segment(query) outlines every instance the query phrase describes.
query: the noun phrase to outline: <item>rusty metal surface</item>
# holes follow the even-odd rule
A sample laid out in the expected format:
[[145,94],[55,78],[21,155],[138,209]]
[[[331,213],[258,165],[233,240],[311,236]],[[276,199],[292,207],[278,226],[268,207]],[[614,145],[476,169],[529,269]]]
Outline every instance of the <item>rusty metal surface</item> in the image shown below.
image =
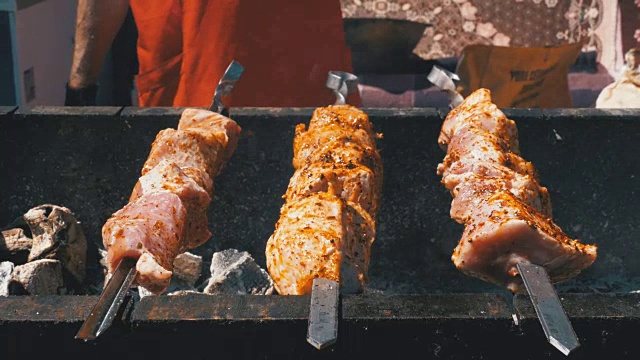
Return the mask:
[[135,324],[146,322],[164,322],[187,321],[195,322],[202,321],[208,322],[215,321],[249,321],[294,320],[307,321],[309,313],[309,296],[269,296],[247,295],[221,295],[190,294],[179,296],[152,296],[146,297],[136,304],[132,313],[131,322]]
[[98,297],[94,296],[11,296],[7,297],[0,297],[0,324],[10,322],[51,322],[56,323],[61,322],[76,323],[80,324],[89,314]]
[[[587,320],[604,319],[626,319],[632,321],[640,321],[640,294],[560,294],[560,299],[569,317],[573,319],[578,318]],[[526,295],[517,295],[514,300],[520,318],[525,320],[530,319],[537,319],[535,311],[528,296]]]
[[428,294],[424,295],[371,295],[367,296],[349,295],[343,297],[343,319],[358,319],[391,320],[400,321],[404,319],[411,319],[415,320],[424,319],[452,318],[459,319],[511,319],[509,308],[503,296],[499,294]]
[[[350,358],[354,356],[389,357],[413,357],[417,354],[444,359],[503,358],[517,353],[519,359],[560,359],[565,358],[547,343],[527,297],[516,296],[516,306],[521,318],[520,327],[513,324],[507,304],[499,294],[389,295],[345,295],[341,305],[340,336],[336,346],[320,351],[313,348],[305,340],[309,296],[221,296],[199,295],[148,297],[133,305],[133,310],[126,313],[128,320],[115,325],[93,343],[85,343],[72,338],[98,297],[88,296],[18,297],[0,298],[0,354],[22,359],[41,358],[53,349],[75,354],[101,358],[139,359],[140,354],[153,358],[201,358],[214,356],[220,358]],[[619,294],[564,294],[562,300],[583,346],[570,356],[574,359],[638,359],[640,349],[632,344],[640,329],[640,296]]]
[[[570,355],[570,359],[634,359],[640,357],[640,348],[637,344],[637,335],[640,331],[640,294],[560,294],[560,299],[566,312],[570,319],[581,344],[580,348]],[[543,358],[556,359],[567,359],[563,355],[554,350],[551,345],[547,343],[530,300],[527,295],[517,295],[514,300],[520,320],[520,345],[522,353],[530,353],[528,358],[535,359],[534,353],[540,354]]]

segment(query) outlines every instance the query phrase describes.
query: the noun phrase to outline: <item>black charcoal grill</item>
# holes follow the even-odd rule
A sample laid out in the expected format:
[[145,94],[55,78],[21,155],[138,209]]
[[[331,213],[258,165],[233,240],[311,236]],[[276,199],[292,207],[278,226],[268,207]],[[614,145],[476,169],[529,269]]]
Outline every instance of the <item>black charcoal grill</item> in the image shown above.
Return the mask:
[[[129,301],[112,328],[94,342],[85,343],[73,337],[97,300],[97,294],[56,296],[15,296],[0,298],[0,350],[6,358],[40,358],[61,352],[93,358],[315,358],[395,358],[494,359],[508,356],[520,359],[566,358],[547,343],[528,296],[518,295],[513,304],[522,321],[516,327],[505,294],[495,286],[459,273],[449,259],[463,228],[448,217],[451,198],[434,170],[444,155],[436,141],[446,109],[366,109],[377,131],[385,135],[378,145],[384,162],[383,204],[377,220],[377,237],[372,249],[369,290],[363,295],[342,295],[338,344],[319,352],[305,341],[309,304],[309,296],[212,296],[200,295],[147,297],[138,302]],[[640,110],[560,109],[556,110],[506,109],[505,114],[517,122],[523,157],[533,162],[551,195],[555,220],[570,236],[599,245],[599,256],[594,265],[574,279],[556,286],[582,345],[570,358],[583,359],[640,359],[636,338],[640,337],[640,295],[631,293],[640,287]],[[0,108],[0,225],[8,224],[32,207],[46,202],[69,207],[81,222],[90,243],[88,281],[99,288],[102,276],[97,253],[102,223],[126,202],[158,130],[176,126],[181,108],[75,108],[39,107],[31,109]],[[217,182],[209,217],[214,238],[195,252],[210,260],[212,252],[232,248],[249,251],[261,266],[265,265],[264,247],[274,228],[290,176],[294,125],[309,121],[312,109],[264,109],[235,109],[231,115],[243,128],[241,143]]]

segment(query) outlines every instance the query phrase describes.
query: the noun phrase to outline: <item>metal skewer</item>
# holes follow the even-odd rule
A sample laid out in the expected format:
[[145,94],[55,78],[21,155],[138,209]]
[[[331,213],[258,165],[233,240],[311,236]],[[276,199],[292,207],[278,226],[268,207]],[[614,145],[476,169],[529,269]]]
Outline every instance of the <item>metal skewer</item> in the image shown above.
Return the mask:
[[236,83],[239,79],[244,71],[244,67],[234,59],[227,68],[219,82],[215,90],[213,99],[209,110],[225,116],[229,116],[228,109],[222,102],[222,97],[230,95],[231,92]]
[[310,311],[307,338],[308,342],[315,347],[320,350],[330,346],[337,342],[338,330],[339,284],[335,281],[330,280],[323,278],[316,278],[313,282],[311,297]]
[[[309,343],[318,349],[323,349],[337,342],[338,333],[339,301],[339,286],[338,282],[324,278],[315,278],[312,287],[307,339]],[[358,78],[354,75],[350,73],[338,71],[329,71],[328,78],[326,84],[328,88],[333,90],[336,96],[336,105],[345,105],[348,95],[358,91]]]
[[436,86],[447,93],[450,99],[450,104],[453,109],[463,102],[464,98],[457,92],[456,87],[454,80],[459,81],[460,79],[458,75],[447,70],[434,65],[430,73],[428,74],[427,79]]
[[110,327],[134,279],[135,280],[137,259],[131,258],[123,258],[120,262],[107,284],[100,297],[89,316],[85,321],[75,337],[75,339],[79,339],[87,341],[96,339],[101,334]]
[[568,355],[580,346],[579,341],[568,317],[555,290],[545,269],[541,266],[533,264],[519,263],[517,268],[526,288],[548,341],[565,355]]
[[336,96],[336,105],[345,105],[347,98],[349,94],[354,93],[358,91],[358,80],[357,76],[347,72],[339,71],[329,71],[328,79],[327,80],[326,85],[328,88],[333,90]]
[[[85,321],[75,338],[85,340],[93,340],[109,328],[135,278],[137,258],[124,258],[119,263],[88,318]],[[210,110],[221,114],[228,117],[228,108],[222,103],[222,97],[229,95],[231,91],[242,74],[244,70],[243,66],[234,60],[228,67],[217,85],[211,105]]]

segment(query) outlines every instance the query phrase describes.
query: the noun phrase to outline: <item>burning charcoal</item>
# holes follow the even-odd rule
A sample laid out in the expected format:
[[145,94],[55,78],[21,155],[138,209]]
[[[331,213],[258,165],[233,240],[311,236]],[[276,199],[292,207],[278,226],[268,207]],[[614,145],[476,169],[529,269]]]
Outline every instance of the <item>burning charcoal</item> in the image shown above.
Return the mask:
[[[25,292],[30,295],[55,295],[60,294],[63,289],[62,264],[59,260],[41,259],[21,265],[15,267],[11,279],[11,294]],[[14,288],[20,289],[17,292]]]
[[81,227],[74,215],[69,209],[54,205],[46,204],[31,209],[24,216],[24,220],[32,231],[33,243],[29,256],[29,261],[40,259],[58,259],[78,283],[83,283],[86,273],[87,242]]
[[202,271],[203,261],[201,256],[196,255],[186,252],[185,253],[178,255],[174,261],[173,266],[173,276],[183,281],[190,286],[194,287],[196,282],[199,278]]
[[26,236],[23,229],[19,228],[7,230],[0,232],[0,260],[8,260],[18,264],[22,264],[27,262],[28,256],[32,246],[32,239]]
[[9,286],[11,278],[14,268],[14,263],[7,261],[0,263],[0,296],[9,296]]
[[270,295],[273,291],[273,282],[267,272],[259,267],[251,256],[246,252],[240,252],[234,249],[230,249],[215,253],[214,252],[210,269],[211,273],[211,277],[204,291],[205,293],[214,294],[241,294]]

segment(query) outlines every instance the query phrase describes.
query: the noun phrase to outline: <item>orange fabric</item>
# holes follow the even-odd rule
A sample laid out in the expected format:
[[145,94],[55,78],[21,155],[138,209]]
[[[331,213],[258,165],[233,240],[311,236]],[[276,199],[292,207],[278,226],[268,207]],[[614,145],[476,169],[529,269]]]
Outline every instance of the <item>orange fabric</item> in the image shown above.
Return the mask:
[[[140,70],[136,80],[138,88],[140,106],[180,106],[209,107],[218,81],[233,58],[246,67],[242,77],[225,103],[230,106],[301,107],[324,106],[335,102],[335,95],[325,86],[328,70],[351,71],[350,53],[345,42],[339,0],[165,0],[161,1],[131,0],[131,5],[139,32],[138,51]],[[359,97],[355,96],[349,103],[359,106]]]

